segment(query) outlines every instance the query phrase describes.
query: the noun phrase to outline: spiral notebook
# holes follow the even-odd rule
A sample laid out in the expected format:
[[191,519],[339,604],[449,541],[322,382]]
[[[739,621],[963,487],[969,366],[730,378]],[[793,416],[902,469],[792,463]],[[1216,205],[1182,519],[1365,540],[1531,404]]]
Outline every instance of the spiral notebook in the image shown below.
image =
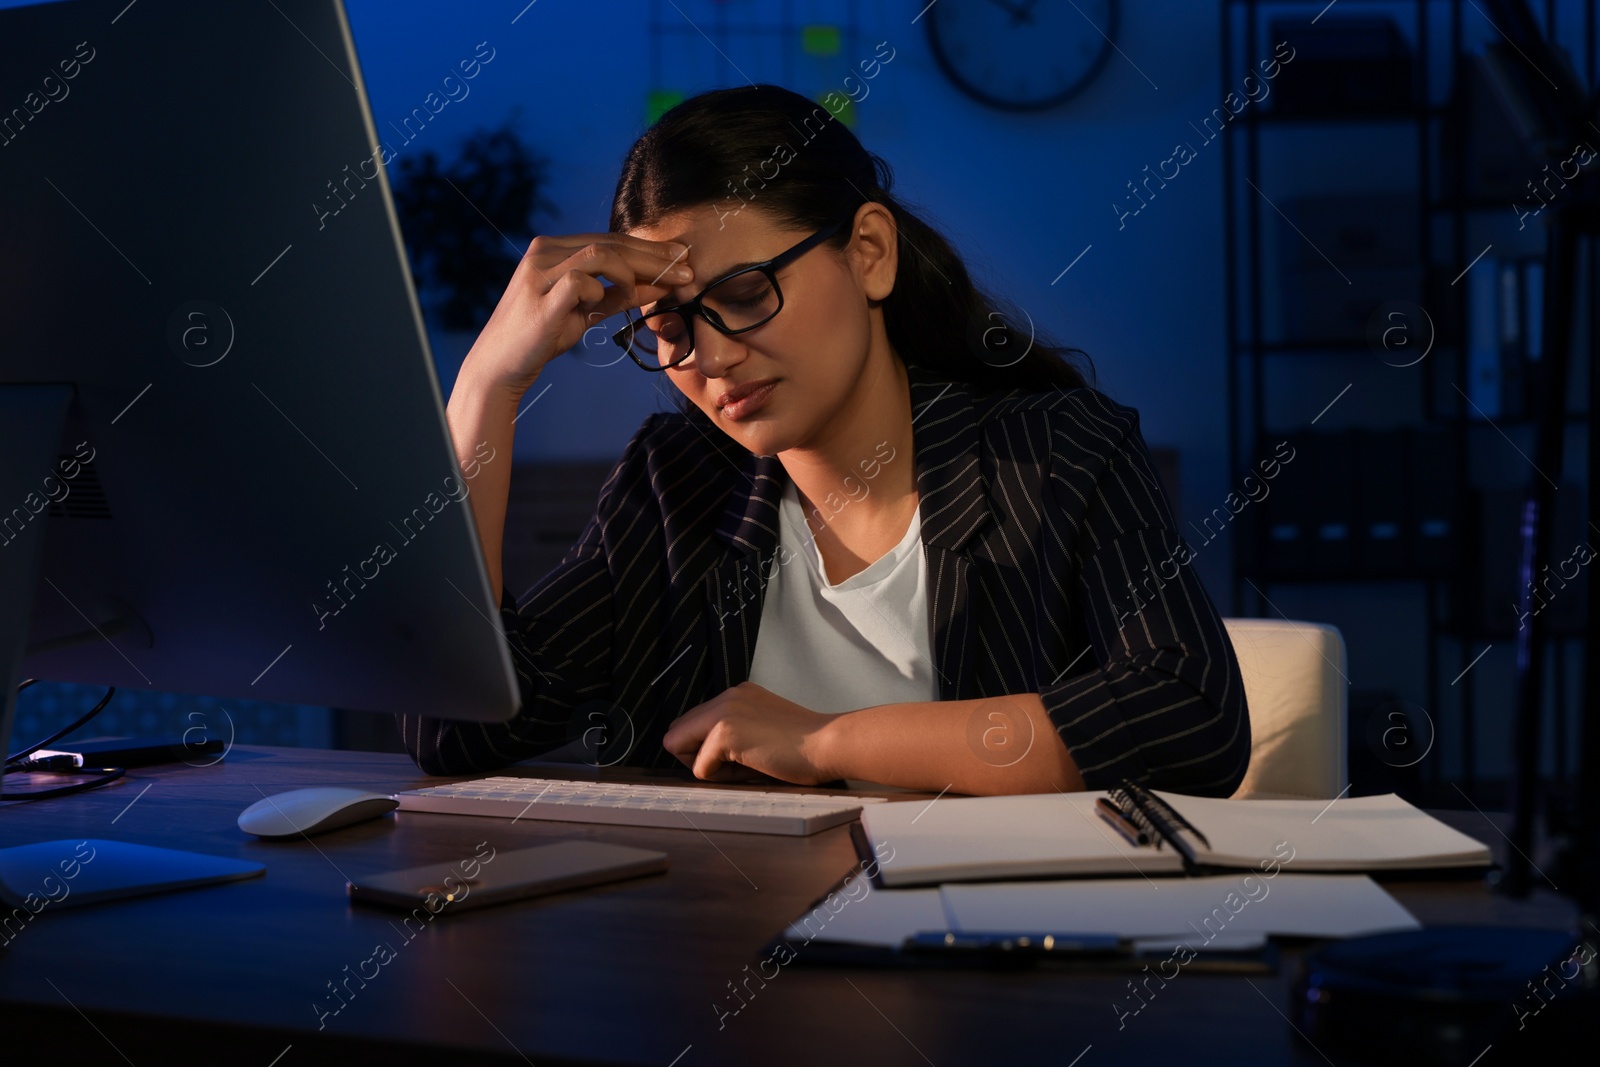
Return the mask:
[[1420,810],[1394,794],[1326,800],[1237,800],[1199,797],[1149,790],[1128,781],[1113,791],[938,799],[932,802],[898,802],[866,806],[861,815],[862,833],[870,855],[878,856],[876,885],[887,887],[1008,878],[1263,872],[1390,872],[1485,867],[1493,861],[1488,847]]

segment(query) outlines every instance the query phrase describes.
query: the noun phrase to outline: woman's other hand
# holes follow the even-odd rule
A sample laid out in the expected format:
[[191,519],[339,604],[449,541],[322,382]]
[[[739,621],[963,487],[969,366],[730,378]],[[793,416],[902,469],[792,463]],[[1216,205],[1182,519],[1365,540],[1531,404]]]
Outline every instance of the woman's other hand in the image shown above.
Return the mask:
[[811,711],[768,690],[755,682],[746,681],[687,711],[670,725],[663,738],[663,745],[703,780],[738,781],[745,768],[788,782],[813,786],[839,777],[819,761],[820,733],[836,716]]

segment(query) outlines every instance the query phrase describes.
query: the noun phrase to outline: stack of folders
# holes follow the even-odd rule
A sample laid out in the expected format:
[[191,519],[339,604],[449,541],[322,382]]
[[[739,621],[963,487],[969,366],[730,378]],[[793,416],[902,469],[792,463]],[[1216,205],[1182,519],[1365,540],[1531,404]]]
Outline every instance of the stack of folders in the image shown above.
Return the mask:
[[1420,927],[1415,917],[1370,877],[1370,873],[1478,872],[1492,863],[1488,848],[1393,795],[1319,800],[1227,800],[1149,791],[1129,782],[1110,792],[959,798],[871,805],[855,831],[863,863],[778,938],[798,958],[819,962],[946,963],[956,960],[1009,964],[1046,961],[1138,967],[1156,956],[1207,969],[1273,969],[1270,937],[1333,938]]

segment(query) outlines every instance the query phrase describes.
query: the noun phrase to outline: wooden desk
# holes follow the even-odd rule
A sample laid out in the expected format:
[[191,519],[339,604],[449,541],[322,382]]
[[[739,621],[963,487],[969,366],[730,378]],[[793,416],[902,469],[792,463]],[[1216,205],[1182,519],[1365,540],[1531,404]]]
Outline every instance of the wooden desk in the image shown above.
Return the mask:
[[[1281,1015],[1291,968],[1272,978],[1182,973],[1120,1031],[1113,1005],[1128,977],[1111,974],[919,972],[783,966],[737,1015],[718,1018],[732,1004],[729,987],[756,971],[759,948],[839,880],[856,861],[844,826],[807,838],[601,826],[405,813],[306,840],[264,843],[238,831],[235,816],[263,795],[316,783],[391,791],[429,782],[401,755],[238,746],[217,767],[135,770],[120,784],[76,796],[8,806],[0,818],[0,844],[101,837],[251,859],[267,865],[266,876],[246,882],[78,908],[43,908],[0,955],[0,1063],[26,1066],[74,1062],[302,1067],[311,1064],[724,1064],[1074,1064],[1138,1063],[1323,1064],[1322,1056],[1299,1043]],[[499,852],[561,838],[590,838],[665,850],[668,874],[436,919],[407,937],[398,913],[348,903],[346,876],[468,857],[485,840]],[[1558,926],[1569,913],[1549,895],[1518,906],[1493,897],[1478,883],[1416,883],[1390,887],[1424,922],[1515,922]],[[328,988],[360,970],[381,943],[393,954],[335,1016],[317,1013],[338,1004]],[[1451,821],[1498,847],[1502,840],[1476,812]]]

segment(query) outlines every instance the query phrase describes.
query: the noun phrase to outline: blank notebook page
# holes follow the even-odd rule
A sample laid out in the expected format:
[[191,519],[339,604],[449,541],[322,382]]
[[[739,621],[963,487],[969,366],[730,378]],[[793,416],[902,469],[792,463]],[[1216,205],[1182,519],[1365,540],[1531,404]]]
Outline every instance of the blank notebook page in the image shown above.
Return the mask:
[[1293,849],[1293,859],[1285,864],[1292,869],[1313,866],[1322,870],[1355,870],[1463,865],[1473,861],[1488,863],[1488,847],[1423,812],[1396,795],[1347,797],[1329,802],[1294,800],[1229,800],[1157,792],[1158,796],[1177,810],[1210,839],[1210,860],[1238,867],[1255,866],[1275,856],[1281,842]]

